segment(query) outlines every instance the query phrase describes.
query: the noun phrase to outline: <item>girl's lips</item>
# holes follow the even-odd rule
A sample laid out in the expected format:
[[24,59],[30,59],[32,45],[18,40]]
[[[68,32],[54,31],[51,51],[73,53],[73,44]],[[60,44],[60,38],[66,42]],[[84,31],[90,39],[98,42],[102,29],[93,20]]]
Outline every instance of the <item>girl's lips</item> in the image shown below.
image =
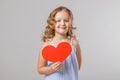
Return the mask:
[[62,29],[66,29],[66,27],[59,27]]
[[64,27],[60,26],[62,27],[58,27],[64,29],[68,27],[62,26]]

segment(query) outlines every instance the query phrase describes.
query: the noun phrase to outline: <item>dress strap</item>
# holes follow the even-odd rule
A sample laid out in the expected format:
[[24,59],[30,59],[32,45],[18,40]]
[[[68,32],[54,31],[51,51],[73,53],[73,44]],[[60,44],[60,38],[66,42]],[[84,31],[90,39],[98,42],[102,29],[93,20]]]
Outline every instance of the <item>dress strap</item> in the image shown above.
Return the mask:
[[57,46],[55,44],[52,40],[52,38],[48,38],[50,39],[47,39],[50,43],[52,45],[55,47]]
[[55,47],[56,47],[55,43],[52,41],[50,41],[51,44]]
[[73,44],[72,40],[73,40],[71,37],[70,42],[71,46]]

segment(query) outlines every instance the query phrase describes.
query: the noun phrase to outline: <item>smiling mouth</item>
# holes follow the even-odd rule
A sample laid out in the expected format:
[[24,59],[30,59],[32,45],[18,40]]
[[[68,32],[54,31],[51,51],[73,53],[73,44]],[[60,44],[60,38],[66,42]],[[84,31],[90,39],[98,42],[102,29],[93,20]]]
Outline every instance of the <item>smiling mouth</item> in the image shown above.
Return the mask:
[[64,29],[68,28],[66,27],[60,27],[58,28]]
[[66,29],[66,27],[59,27],[62,29]]

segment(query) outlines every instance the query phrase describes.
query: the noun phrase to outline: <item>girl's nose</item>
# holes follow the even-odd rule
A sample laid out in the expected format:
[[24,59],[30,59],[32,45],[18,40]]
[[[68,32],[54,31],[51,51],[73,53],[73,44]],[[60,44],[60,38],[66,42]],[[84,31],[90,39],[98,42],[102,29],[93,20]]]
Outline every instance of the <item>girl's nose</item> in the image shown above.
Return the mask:
[[65,25],[65,21],[63,19],[61,22],[61,25]]

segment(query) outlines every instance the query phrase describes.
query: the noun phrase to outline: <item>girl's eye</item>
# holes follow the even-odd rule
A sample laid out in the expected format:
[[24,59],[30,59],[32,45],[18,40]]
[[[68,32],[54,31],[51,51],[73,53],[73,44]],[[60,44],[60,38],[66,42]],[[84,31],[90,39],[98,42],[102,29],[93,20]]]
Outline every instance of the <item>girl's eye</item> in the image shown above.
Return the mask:
[[[62,20],[65,22],[69,22],[69,20]],[[56,20],[56,22],[61,22],[61,20]]]
[[65,22],[69,22],[69,20],[64,20]]
[[60,22],[60,20],[56,20],[56,22]]

